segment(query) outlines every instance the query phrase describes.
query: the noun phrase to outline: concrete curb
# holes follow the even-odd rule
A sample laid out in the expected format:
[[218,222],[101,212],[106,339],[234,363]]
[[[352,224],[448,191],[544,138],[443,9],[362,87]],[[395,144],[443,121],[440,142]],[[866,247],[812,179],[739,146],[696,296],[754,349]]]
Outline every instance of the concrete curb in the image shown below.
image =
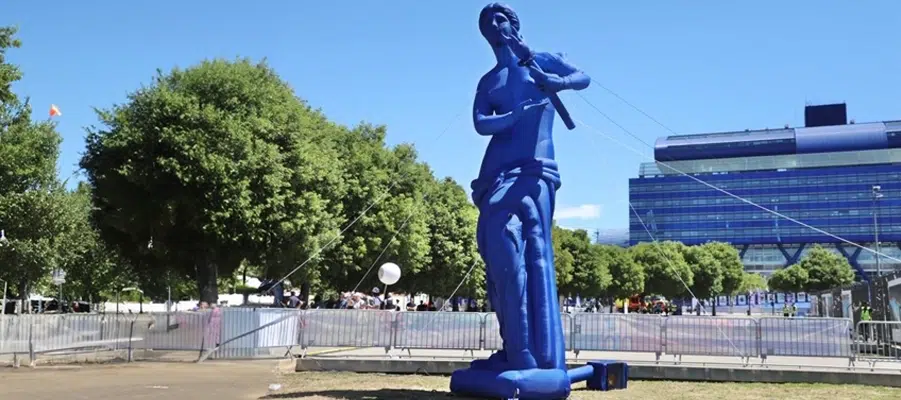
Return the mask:
[[[757,368],[663,365],[630,364],[630,378],[641,380],[656,380],[726,382],[797,383],[853,384],[875,386],[901,387],[901,373],[881,371],[844,371],[838,370]],[[365,373],[384,373],[449,375],[455,370],[468,367],[470,361],[442,360],[411,360],[344,358],[314,358],[296,359],[295,371],[343,371]],[[567,362],[570,367],[585,365],[585,363]]]
[[351,347],[347,348],[339,348],[308,352],[304,357],[308,357],[338,353],[352,351],[362,349],[362,347]]

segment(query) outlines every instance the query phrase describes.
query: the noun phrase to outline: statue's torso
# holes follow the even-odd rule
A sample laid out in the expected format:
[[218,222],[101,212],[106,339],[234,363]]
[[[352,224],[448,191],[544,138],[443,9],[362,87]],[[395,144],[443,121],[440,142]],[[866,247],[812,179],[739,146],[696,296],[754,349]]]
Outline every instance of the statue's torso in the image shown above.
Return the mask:
[[[528,110],[508,131],[496,134],[491,139],[483,159],[480,176],[493,173],[499,169],[509,167],[515,163],[537,159],[554,159],[554,149],[552,137],[552,129],[555,112],[552,105],[548,104],[541,110]],[[511,111],[519,104],[527,100],[540,101],[548,97],[538,89],[529,75],[527,67],[496,67],[484,77],[482,83],[482,90],[486,90],[495,114],[503,114]]]

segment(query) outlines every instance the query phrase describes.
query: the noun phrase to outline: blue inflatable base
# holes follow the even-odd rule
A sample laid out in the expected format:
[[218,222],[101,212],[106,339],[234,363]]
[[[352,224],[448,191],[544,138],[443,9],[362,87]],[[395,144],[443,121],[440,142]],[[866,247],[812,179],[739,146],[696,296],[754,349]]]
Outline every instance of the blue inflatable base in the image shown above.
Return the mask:
[[571,385],[578,382],[587,381],[587,389],[605,391],[627,388],[629,367],[625,362],[608,360],[590,361],[586,365],[568,370],[556,369],[535,369],[502,371],[503,366],[494,354],[492,358],[472,361],[470,368],[455,371],[451,377],[450,388],[453,393],[467,396],[498,399],[549,400],[567,399],[571,391]]
[[452,393],[476,397],[500,399],[544,400],[568,399],[571,389],[570,378],[566,370],[558,369],[536,369],[501,371],[469,368],[455,371],[451,377],[450,388]]

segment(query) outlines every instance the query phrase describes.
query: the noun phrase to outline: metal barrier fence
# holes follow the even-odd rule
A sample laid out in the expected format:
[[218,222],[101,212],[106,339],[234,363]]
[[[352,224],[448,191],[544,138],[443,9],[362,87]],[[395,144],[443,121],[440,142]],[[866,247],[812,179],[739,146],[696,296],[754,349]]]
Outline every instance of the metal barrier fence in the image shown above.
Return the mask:
[[897,321],[860,321],[856,324],[855,331],[856,338],[854,345],[853,353],[857,354],[858,360],[868,362],[872,367],[879,362],[897,362],[901,361],[901,322]]
[[[194,352],[197,358],[246,358],[284,356],[299,348],[302,354],[309,348],[364,347],[406,351],[422,349],[477,351],[501,349],[502,345],[494,313],[438,312],[403,312],[364,310],[312,310],[219,308],[212,311],[130,315],[83,314],[0,316],[0,356],[28,357],[33,363],[37,357],[88,351],[96,353],[109,352],[130,360],[139,352],[138,358],[177,352]],[[633,314],[578,313],[561,315],[567,350],[579,355],[583,351],[653,353],[659,361],[662,355],[685,356],[737,357],[747,364],[753,357],[765,362],[768,357],[820,357],[901,360],[901,323],[871,322],[858,324],[855,331],[849,319],[823,318],[672,316]],[[870,341],[883,344],[873,350]]]
[[19,365],[21,356],[27,355],[33,364],[38,355],[52,356],[106,352],[127,352],[126,358],[131,359],[131,352],[134,348],[134,343],[142,339],[134,330],[135,318],[109,316],[93,314],[61,314],[57,315],[24,315],[20,316],[0,315],[0,356],[11,356],[13,363]]

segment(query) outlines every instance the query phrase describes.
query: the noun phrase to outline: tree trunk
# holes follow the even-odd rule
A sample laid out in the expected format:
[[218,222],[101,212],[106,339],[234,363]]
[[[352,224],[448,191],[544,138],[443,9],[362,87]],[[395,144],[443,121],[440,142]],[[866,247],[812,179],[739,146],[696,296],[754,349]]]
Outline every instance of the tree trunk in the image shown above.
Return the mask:
[[307,281],[302,283],[301,288],[300,298],[304,305],[304,308],[307,308],[310,300],[311,288],[310,283]]
[[197,275],[196,280],[200,298],[200,301],[206,302],[210,305],[215,305],[218,301],[218,284],[217,280],[218,276],[218,265],[214,262],[210,261],[196,267]]
[[23,280],[20,280],[17,288],[20,300],[21,300],[21,305],[19,309],[19,314],[30,313],[30,302],[28,298],[27,287],[27,281]]

